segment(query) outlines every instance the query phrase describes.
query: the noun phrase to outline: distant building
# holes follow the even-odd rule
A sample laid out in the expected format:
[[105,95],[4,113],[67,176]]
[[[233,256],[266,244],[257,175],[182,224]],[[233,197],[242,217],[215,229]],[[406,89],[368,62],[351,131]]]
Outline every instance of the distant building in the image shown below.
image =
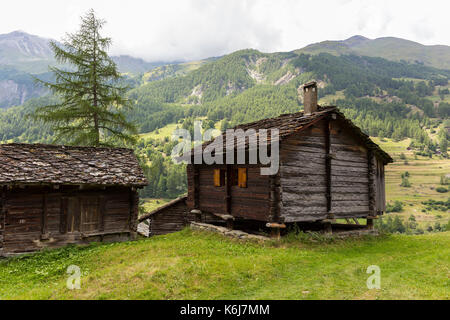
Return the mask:
[[119,148],[72,147],[35,144],[0,144],[0,181],[1,191],[0,214],[0,256],[34,251],[48,247],[57,247],[74,243],[88,243],[92,241],[111,241],[126,240],[135,237],[138,212],[138,196],[137,189],[145,186],[147,182],[132,150]]

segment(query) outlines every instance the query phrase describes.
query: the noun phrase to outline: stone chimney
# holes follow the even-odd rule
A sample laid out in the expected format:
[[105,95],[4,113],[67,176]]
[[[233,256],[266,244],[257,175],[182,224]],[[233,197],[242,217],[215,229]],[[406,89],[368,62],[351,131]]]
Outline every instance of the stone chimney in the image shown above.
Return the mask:
[[303,86],[304,100],[303,98],[304,108],[304,113],[305,115],[309,115],[313,113],[318,111],[318,106],[317,104],[318,100],[317,87],[317,83],[314,81],[307,83]]

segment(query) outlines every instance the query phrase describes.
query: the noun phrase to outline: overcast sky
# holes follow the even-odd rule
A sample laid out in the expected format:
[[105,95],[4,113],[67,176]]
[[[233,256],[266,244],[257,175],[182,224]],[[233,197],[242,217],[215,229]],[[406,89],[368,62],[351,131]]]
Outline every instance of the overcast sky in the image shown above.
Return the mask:
[[16,30],[21,30],[30,33],[59,40],[67,32],[75,32],[79,24],[79,16],[92,7],[99,16],[108,22],[103,33],[113,38],[112,54],[127,54],[143,58],[149,61],[192,60],[221,55],[245,48],[254,48],[265,52],[288,51],[300,48],[308,44],[325,40],[345,39],[357,34],[372,38],[392,36],[408,39],[429,45],[434,44],[450,44],[449,0],[429,0],[425,1],[411,0],[326,0],[319,1],[291,0],[89,0],[14,0],[3,3],[0,13],[0,33],[7,33]]

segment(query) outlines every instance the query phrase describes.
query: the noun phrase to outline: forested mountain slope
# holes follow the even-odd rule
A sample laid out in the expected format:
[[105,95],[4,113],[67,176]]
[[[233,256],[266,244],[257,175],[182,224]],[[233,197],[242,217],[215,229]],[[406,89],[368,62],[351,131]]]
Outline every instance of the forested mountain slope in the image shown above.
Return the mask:
[[[140,77],[128,78],[131,88],[127,95],[135,107],[127,116],[139,125],[142,139],[135,147],[142,160],[150,185],[144,194],[153,197],[173,197],[185,192],[184,168],[173,166],[169,157],[173,144],[169,139],[170,135],[160,136],[157,130],[168,125],[172,128],[181,127],[192,129],[194,119],[203,119],[205,126],[223,129],[239,124],[302,110],[302,97],[298,95],[300,85],[315,78],[319,83],[320,104],[335,104],[369,135],[396,139],[411,138],[412,147],[425,154],[445,153],[443,140],[447,141],[448,133],[441,130],[435,133],[439,139],[430,139],[429,128],[450,126],[442,123],[450,116],[450,72],[422,65],[391,61],[380,58],[352,55],[337,56],[326,53],[312,55],[292,53],[262,53],[256,50],[241,50],[226,56],[175,67],[171,65],[158,67]],[[32,99],[23,105],[0,112],[0,140],[5,141],[40,142],[52,142],[52,134],[48,127],[31,122],[25,115],[32,113],[37,106],[45,104],[53,98]]]

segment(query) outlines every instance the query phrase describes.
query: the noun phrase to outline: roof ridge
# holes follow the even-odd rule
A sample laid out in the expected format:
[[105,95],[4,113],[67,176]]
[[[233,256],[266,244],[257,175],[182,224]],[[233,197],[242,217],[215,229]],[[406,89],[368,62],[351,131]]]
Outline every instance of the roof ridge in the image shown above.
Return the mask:
[[121,150],[134,151],[133,149],[124,147],[109,147],[103,146],[99,147],[93,146],[82,146],[60,145],[53,144],[37,143],[0,143],[0,148],[6,146],[14,146],[35,147],[43,147],[47,148],[64,149],[87,149],[108,150]]

